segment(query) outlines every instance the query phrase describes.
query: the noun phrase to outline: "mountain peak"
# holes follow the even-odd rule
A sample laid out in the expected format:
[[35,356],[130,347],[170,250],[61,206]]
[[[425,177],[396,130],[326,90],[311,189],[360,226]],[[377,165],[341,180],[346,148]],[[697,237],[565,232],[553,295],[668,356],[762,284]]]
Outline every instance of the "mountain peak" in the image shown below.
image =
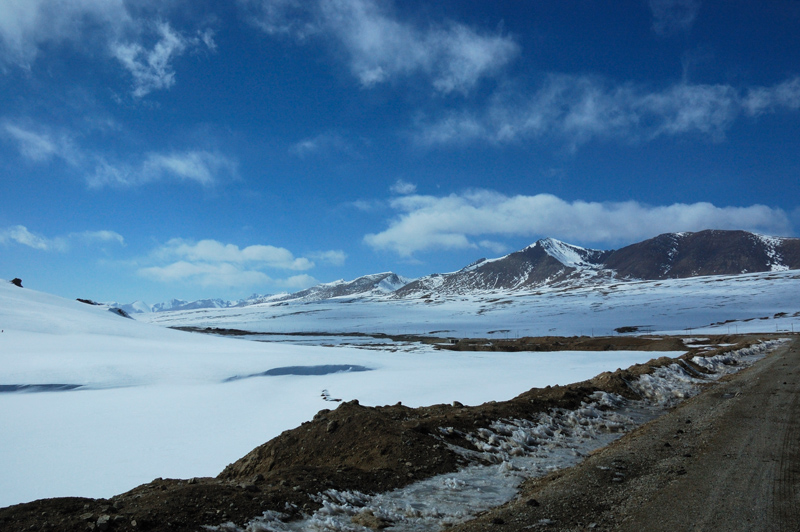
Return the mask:
[[608,252],[597,250],[589,249],[567,243],[551,237],[542,239],[525,249],[541,248],[545,253],[565,266],[571,268],[580,270],[585,269],[596,269],[601,266],[602,257]]

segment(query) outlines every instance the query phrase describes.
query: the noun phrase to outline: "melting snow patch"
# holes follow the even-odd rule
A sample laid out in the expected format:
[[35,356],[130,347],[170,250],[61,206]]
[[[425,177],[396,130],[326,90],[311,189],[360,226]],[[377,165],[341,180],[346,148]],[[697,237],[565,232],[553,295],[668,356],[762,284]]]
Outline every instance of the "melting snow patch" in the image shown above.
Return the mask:
[[716,379],[724,375],[734,373],[746,366],[750,365],[757,360],[764,357],[767,353],[778,346],[786,340],[775,340],[754,345],[750,347],[731,352],[721,354],[710,357],[697,356],[692,358],[692,362],[712,372],[709,378]]

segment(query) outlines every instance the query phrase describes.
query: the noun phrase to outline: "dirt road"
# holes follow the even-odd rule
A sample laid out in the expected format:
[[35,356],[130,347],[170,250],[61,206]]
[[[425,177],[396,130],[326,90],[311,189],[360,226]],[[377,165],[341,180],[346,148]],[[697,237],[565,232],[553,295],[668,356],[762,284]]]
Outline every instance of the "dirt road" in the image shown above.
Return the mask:
[[708,531],[800,531],[800,339],[796,339],[752,367],[728,378],[714,387],[593,455],[578,467],[528,483],[518,499],[454,530],[462,532],[482,530],[573,530],[666,531],[685,530]]

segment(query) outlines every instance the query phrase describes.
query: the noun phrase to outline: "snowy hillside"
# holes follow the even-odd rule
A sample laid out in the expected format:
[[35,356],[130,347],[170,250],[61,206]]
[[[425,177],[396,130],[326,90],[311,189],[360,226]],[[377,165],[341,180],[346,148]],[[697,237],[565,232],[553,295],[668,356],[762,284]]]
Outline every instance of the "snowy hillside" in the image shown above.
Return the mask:
[[351,281],[340,280],[315,286],[295,293],[273,298],[272,302],[307,302],[351,296],[367,297],[384,295],[393,292],[409,283],[411,280],[390,272],[363,276]]
[[[448,295],[429,291],[418,297],[395,298],[391,296],[346,300],[347,304],[334,300],[279,305],[263,304],[229,311],[224,309],[152,314],[137,318],[166,326],[220,327],[276,334],[306,333],[335,334],[351,333],[372,334],[425,334],[444,337],[490,337],[560,335],[614,335],[617,328],[635,326],[641,330],[663,333],[685,333],[690,330],[706,333],[791,331],[800,328],[800,303],[795,296],[800,290],[800,271],[792,270],[727,276],[712,276],[651,281],[619,281],[581,287],[546,287],[535,290],[498,290]],[[323,341],[305,337],[293,337],[298,341]]]
[[[0,506],[46,497],[63,496],[107,497],[158,477],[186,478],[217,475],[225,466],[282,432],[312,418],[320,409],[336,407],[321,396],[325,389],[331,398],[358,399],[365,405],[404,404],[412,406],[460,401],[466,405],[510,398],[532,387],[583,380],[603,371],[650,359],[652,353],[547,353],[463,354],[415,346],[378,350],[295,346],[247,341],[180,332],[116,316],[105,309],[22,288],[0,280],[0,457]],[[151,318],[182,313],[148,313]]]

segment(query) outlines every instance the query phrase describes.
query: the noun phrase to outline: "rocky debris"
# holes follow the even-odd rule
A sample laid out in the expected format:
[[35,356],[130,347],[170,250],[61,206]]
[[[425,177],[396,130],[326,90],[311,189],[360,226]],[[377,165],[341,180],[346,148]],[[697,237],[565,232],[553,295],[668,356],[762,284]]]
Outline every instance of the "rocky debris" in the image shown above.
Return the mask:
[[484,338],[459,340],[449,344],[438,344],[437,348],[458,351],[501,351],[506,352],[539,351],[543,352],[573,350],[582,351],[634,350],[641,351],[685,351],[687,347],[681,338],[675,337],[622,336],[618,337],[592,337],[588,336],[556,337],[546,336],[544,337],[525,337],[513,339],[488,339]]
[[127,312],[119,308],[114,307],[107,309],[112,313],[125,318],[132,319],[133,319]]

